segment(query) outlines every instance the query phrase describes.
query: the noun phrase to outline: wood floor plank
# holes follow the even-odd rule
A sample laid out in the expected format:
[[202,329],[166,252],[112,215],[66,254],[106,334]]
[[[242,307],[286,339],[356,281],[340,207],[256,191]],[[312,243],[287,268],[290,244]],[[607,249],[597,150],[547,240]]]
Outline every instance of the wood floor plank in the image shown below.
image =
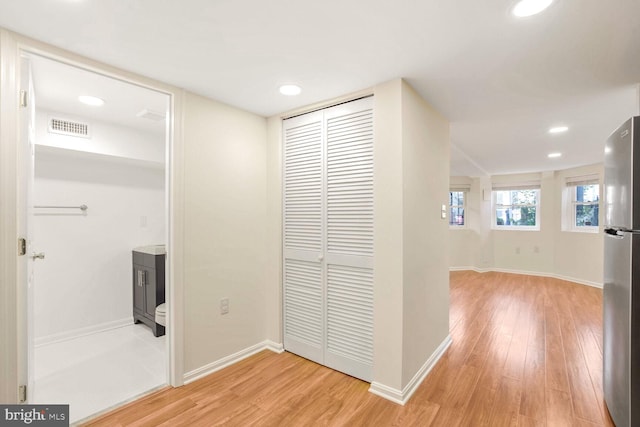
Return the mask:
[[568,427],[572,426],[574,419],[570,393],[553,389],[547,389],[546,396],[546,405],[547,425],[555,427]]
[[520,415],[518,421],[518,427],[545,427],[546,425],[546,421],[532,418],[524,416],[525,415]]
[[517,426],[519,418],[519,409],[521,397],[522,387],[521,381],[507,377],[503,377],[497,392],[491,415],[490,425],[495,427],[510,426]]
[[524,372],[522,396],[519,413],[524,416],[531,419],[538,420],[544,423],[546,418],[545,379],[545,353],[543,348],[530,346],[527,350]]
[[368,392],[369,384],[288,353],[277,354],[264,351],[183,387],[164,389],[102,416],[86,424],[92,426],[258,426],[262,427],[303,426],[447,426],[521,426],[613,426],[602,398],[602,291],[556,279],[499,273],[451,272],[451,345],[405,406],[398,405]]
[[551,333],[546,335],[546,365],[545,363],[546,381],[547,387],[555,390],[568,392],[569,390],[566,362],[565,362],[563,341],[562,340],[562,336]]

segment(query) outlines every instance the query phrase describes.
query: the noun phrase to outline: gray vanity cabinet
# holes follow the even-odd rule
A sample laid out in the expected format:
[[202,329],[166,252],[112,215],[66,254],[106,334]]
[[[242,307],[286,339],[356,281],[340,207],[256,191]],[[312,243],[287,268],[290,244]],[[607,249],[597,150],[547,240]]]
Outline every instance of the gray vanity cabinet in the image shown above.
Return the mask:
[[165,302],[165,252],[147,248],[158,248],[154,246],[136,248],[133,251],[133,315],[135,323],[143,323],[150,327],[156,337],[160,336],[165,334],[165,327],[155,322],[155,311],[157,306]]

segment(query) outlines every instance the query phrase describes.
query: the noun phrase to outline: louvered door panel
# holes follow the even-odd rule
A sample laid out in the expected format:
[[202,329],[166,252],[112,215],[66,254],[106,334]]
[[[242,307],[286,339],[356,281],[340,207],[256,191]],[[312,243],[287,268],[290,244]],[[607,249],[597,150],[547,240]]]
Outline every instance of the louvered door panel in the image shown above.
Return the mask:
[[322,124],[321,117],[317,117],[297,125],[293,124],[285,128],[284,133],[285,140],[284,183],[284,244],[286,249],[296,249],[320,251],[322,247],[322,188],[323,184],[322,165]]
[[318,112],[283,121],[284,150],[283,172],[284,176],[283,209],[283,231],[284,255],[283,278],[284,344],[287,350],[319,363],[324,363],[324,266],[319,258],[323,253],[323,194],[324,182],[323,161],[324,131],[323,114]]
[[371,380],[373,360],[373,274],[372,269],[342,266],[328,265],[327,272],[327,350],[325,356],[326,365],[367,381]]
[[285,316],[284,323],[285,345],[288,350],[319,363],[323,363],[323,337],[324,331],[323,324],[324,320],[323,307],[323,282],[322,265],[318,262],[300,261],[288,259],[285,263],[284,274],[284,294]]
[[373,256],[373,112],[370,108],[360,111],[329,118],[327,122],[327,251],[352,255]]
[[371,381],[373,360],[373,142],[373,101],[371,97],[331,108],[325,113],[326,127],[326,235],[327,301],[325,365],[367,381]]

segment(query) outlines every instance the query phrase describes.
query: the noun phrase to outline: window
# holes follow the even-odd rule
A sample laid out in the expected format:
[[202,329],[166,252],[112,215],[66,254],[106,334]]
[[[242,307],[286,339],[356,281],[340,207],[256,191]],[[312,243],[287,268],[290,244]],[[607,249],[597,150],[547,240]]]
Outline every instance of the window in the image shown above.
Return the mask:
[[564,213],[563,218],[563,230],[570,231],[598,232],[599,224],[599,213],[600,189],[598,176],[589,176],[585,177],[575,177],[567,178],[565,194],[563,206]]
[[451,228],[463,228],[465,225],[465,191],[449,191],[449,224]]
[[538,187],[496,188],[494,187],[493,195],[494,209],[494,221],[492,227],[498,229],[539,230],[539,201],[540,191]]

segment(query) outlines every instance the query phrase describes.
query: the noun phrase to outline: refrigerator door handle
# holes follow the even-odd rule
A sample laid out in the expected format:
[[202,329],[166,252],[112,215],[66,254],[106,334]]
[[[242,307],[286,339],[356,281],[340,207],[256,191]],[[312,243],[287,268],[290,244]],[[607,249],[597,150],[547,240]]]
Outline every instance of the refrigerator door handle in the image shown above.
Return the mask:
[[624,232],[620,230],[611,228],[605,228],[604,231],[607,236],[619,239],[623,239],[624,237]]

